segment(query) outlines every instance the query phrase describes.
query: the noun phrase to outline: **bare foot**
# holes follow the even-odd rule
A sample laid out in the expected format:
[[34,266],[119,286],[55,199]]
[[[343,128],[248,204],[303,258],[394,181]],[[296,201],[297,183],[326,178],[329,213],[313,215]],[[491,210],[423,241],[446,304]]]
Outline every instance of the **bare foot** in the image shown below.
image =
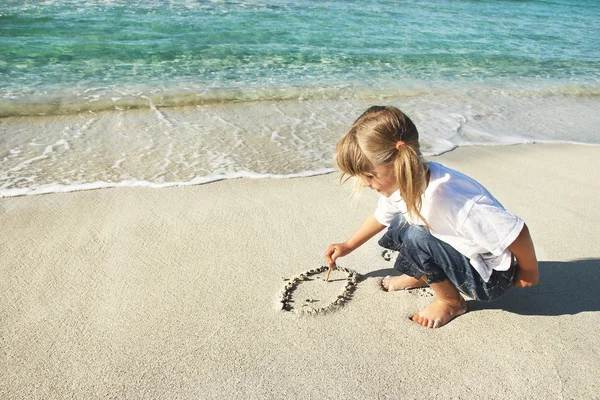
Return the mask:
[[432,303],[431,303],[412,317],[412,320],[423,326],[430,328],[437,328],[446,324],[456,317],[457,317],[463,314],[467,311],[467,304],[461,296],[459,300],[453,300],[451,301],[445,300],[435,297]]
[[403,290],[416,288],[423,287],[427,287],[428,285],[424,279],[425,278],[417,279],[412,277],[405,274],[401,275],[392,277],[388,275],[382,280],[381,285],[383,289],[389,292],[399,290]]

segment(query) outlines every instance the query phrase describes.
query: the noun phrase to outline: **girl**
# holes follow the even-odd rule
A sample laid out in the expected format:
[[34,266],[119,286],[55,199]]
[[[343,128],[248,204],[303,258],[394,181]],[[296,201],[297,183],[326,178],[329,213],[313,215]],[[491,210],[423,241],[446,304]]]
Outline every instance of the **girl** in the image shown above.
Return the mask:
[[387,276],[380,282],[385,290],[389,291],[428,286],[436,293],[433,302],[412,317],[413,321],[430,328],[443,326],[454,318],[466,312],[467,308],[461,293],[475,300],[490,301],[499,297],[511,286],[523,287],[536,285],[539,277],[537,260],[529,230],[521,219],[508,211],[480,184],[467,176],[434,162],[426,162],[421,155],[416,127],[411,120],[395,107],[373,106],[363,113],[337,145],[335,160],[342,173],[340,180],[344,183],[352,177],[358,178],[359,187],[368,187],[380,193],[377,208],[346,242],[330,245],[325,254],[330,268],[334,267],[337,259],[350,253],[386,227],[387,231],[378,242],[381,246],[399,252],[394,268],[401,274],[393,277]]

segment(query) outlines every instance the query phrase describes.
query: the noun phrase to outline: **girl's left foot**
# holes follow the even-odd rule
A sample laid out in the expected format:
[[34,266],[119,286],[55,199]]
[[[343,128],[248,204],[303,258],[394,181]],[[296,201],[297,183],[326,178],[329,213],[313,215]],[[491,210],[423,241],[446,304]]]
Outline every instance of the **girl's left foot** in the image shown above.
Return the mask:
[[411,318],[414,321],[423,326],[430,328],[438,328],[446,324],[455,318],[463,314],[467,311],[467,306],[465,301],[461,296],[459,300],[454,300],[450,301],[446,300],[442,300],[436,296],[430,304]]
[[389,275],[382,279],[381,284],[382,288],[386,291],[390,292],[400,290],[405,290],[424,287],[428,286],[423,276],[419,279],[414,278],[405,274],[402,275],[390,277]]

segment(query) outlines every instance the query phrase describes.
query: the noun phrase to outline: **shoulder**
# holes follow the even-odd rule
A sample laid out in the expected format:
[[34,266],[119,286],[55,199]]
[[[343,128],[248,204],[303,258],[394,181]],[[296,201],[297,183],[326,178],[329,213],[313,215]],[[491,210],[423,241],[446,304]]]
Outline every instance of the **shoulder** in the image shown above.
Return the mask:
[[449,168],[434,162],[429,162],[430,174],[430,180],[428,190],[431,188],[432,196],[445,201],[450,201],[459,203],[475,201],[483,196],[486,197],[491,195],[485,187],[472,178],[458,171]]
[[430,182],[427,190],[432,189],[430,194],[432,207],[438,215],[440,214],[451,220],[456,221],[459,225],[466,217],[470,212],[474,206],[485,204],[497,207],[503,208],[501,204],[497,201],[485,187],[472,178],[460,172],[444,166],[438,163],[430,162]]

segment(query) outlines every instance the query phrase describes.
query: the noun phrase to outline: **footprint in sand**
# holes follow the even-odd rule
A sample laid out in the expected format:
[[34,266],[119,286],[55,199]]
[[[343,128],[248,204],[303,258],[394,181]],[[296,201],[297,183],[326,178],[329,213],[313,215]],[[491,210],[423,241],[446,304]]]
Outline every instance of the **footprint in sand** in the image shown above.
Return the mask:
[[382,253],[382,258],[386,261],[390,261],[396,256],[398,252],[396,251],[385,249]]
[[338,266],[332,270],[328,281],[325,280],[328,268],[326,265],[316,269],[310,270],[290,279],[285,279],[287,282],[281,294],[280,299],[281,309],[288,312],[294,312],[300,315],[321,315],[336,311],[344,305],[352,296],[357,284],[360,279],[360,275],[355,271]]
[[431,288],[427,287],[425,288],[417,288],[408,290],[408,292],[412,294],[414,296],[421,298],[429,298],[434,296],[435,294]]

